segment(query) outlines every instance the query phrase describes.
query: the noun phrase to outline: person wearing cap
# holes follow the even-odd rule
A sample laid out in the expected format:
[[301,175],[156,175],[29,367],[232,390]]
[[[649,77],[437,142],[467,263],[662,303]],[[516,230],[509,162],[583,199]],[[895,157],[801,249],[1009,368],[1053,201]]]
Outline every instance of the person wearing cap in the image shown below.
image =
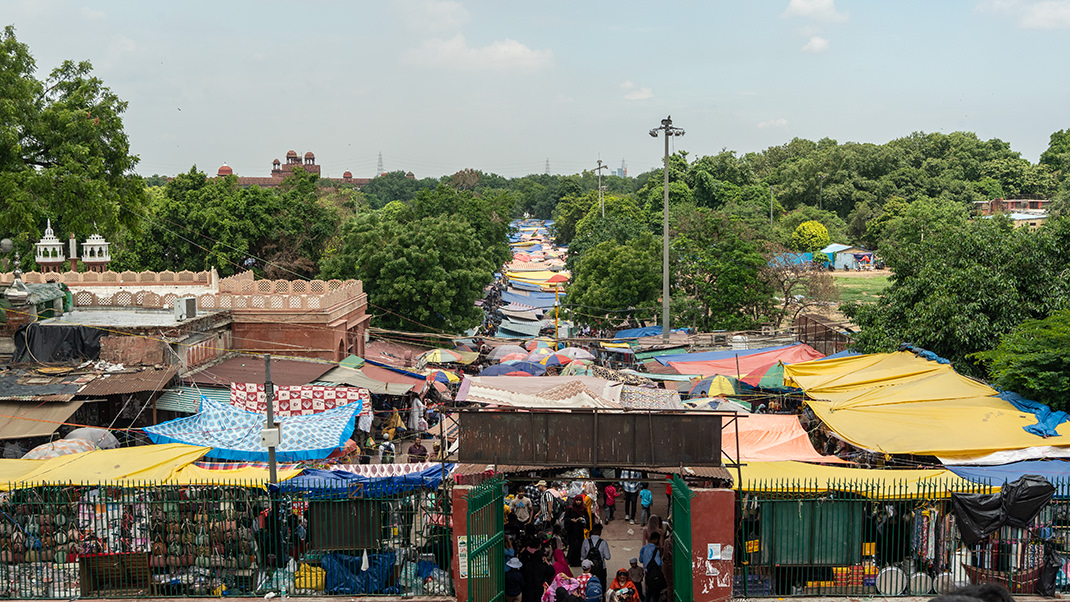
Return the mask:
[[580,585],[577,591],[577,595],[583,594],[586,602],[602,602],[603,587],[600,578],[592,573],[593,562],[586,559],[581,562],[583,572],[578,578]]
[[636,586],[641,601],[645,599],[644,594],[643,584],[645,577],[645,571],[642,567],[638,565],[638,558],[630,558],[629,563],[628,576]]
[[513,556],[506,564],[506,572],[504,578],[504,593],[506,602],[520,602],[524,588],[524,576],[520,569],[523,567],[522,562],[517,558]]
[[548,488],[546,480],[540,480],[536,485],[539,492],[539,508],[538,521],[545,524],[551,523],[553,518],[554,495]]

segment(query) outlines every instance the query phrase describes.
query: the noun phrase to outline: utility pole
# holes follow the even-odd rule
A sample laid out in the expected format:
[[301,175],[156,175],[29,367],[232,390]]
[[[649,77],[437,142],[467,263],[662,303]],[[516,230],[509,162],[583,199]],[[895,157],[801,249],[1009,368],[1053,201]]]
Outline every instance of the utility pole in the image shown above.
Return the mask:
[[773,206],[774,200],[771,183],[769,186],[770,198],[770,206],[769,204],[770,212],[769,214],[770,218],[770,225],[773,225]]
[[270,354],[265,354],[265,372],[266,420],[265,431],[262,435],[262,441],[268,446],[269,479],[271,484],[277,483],[276,450],[280,438],[279,431],[274,419],[274,387],[271,381],[270,364],[271,358]]
[[600,158],[597,162],[598,166],[595,170],[598,175],[598,194],[602,217],[605,217],[604,199],[603,194],[604,190],[602,184],[602,169],[608,169],[608,165],[604,165]]
[[823,182],[826,176],[825,174],[820,174],[819,179],[819,209],[823,209]]
[[671,115],[661,121],[661,126],[650,130],[649,135],[656,138],[659,131],[663,131],[665,140],[664,160],[663,207],[663,301],[662,313],[663,343],[668,345],[670,336],[670,321],[669,317],[670,303],[669,278],[669,236],[668,225],[669,221],[668,212],[669,186],[669,138],[673,136],[683,136],[686,132],[680,128],[672,127]]

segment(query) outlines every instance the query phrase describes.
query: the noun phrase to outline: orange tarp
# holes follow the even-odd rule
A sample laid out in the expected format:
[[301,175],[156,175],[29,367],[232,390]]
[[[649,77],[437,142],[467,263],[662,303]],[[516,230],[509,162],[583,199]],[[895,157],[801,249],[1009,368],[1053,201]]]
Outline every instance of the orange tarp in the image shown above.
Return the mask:
[[[845,461],[833,456],[823,456],[816,451],[795,415],[759,414],[749,414],[738,419],[740,458],[740,462],[771,462],[791,460],[808,462],[845,463]],[[736,425],[730,422],[723,427],[722,440],[722,449],[733,460],[736,456]]]

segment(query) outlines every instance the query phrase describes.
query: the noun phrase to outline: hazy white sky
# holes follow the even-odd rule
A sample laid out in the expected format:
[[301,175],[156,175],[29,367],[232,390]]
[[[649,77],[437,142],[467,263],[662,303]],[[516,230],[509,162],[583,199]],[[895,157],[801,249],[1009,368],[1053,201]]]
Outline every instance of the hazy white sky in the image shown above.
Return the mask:
[[975,131],[982,139],[1001,138],[1033,163],[1047,147],[1050,133],[1070,126],[1070,0],[792,0],[661,2],[546,0],[539,2],[412,0],[349,2],[206,2],[5,0],[0,7],[0,24],[15,24],[19,39],[30,46],[42,75],[66,58],[91,60],[98,75],[131,105],[124,121],[143,174],[174,174],[195,165],[212,174],[225,161],[240,175],[267,175],[273,158],[313,150],[326,175],[373,176],[380,151],[387,170],[411,170],[419,177],[436,177],[470,167],[511,177],[543,172],[548,158],[552,173],[574,173],[594,167],[599,157],[616,169],[624,158],[632,176],[659,164],[664,143],[646,134],[668,113],[688,135],[673,142],[696,157],[727,149],[745,153],[785,143],[795,137],[881,143],[919,131]]

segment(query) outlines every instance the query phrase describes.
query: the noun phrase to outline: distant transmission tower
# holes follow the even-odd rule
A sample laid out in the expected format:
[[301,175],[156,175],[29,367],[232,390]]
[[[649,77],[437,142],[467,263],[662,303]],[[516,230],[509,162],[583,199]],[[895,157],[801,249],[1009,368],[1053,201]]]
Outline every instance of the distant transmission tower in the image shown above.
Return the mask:
[[548,175],[550,174],[550,162],[549,158],[546,159],[545,170],[545,174]]
[[383,161],[383,157],[381,151],[378,154],[377,174],[381,175],[385,175],[385,173]]

